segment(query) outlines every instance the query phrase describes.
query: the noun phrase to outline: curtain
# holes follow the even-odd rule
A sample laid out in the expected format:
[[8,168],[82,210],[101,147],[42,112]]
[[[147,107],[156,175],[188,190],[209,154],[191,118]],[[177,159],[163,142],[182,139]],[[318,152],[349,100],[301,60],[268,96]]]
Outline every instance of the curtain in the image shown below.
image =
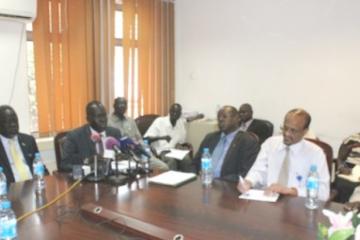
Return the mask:
[[93,99],[100,100],[109,108],[109,102],[106,97],[112,98],[110,90],[113,82],[113,50],[112,28],[114,20],[113,0],[38,0],[38,14],[33,26],[33,35],[35,58],[35,73],[37,93],[39,133],[53,133],[68,130],[80,126],[86,122],[85,105]]
[[167,0],[123,0],[124,30],[123,49],[124,47],[124,80],[125,96],[128,100],[129,104],[129,108],[128,112],[132,116],[154,113],[163,115],[167,113],[170,105],[174,102],[174,5],[173,1]]

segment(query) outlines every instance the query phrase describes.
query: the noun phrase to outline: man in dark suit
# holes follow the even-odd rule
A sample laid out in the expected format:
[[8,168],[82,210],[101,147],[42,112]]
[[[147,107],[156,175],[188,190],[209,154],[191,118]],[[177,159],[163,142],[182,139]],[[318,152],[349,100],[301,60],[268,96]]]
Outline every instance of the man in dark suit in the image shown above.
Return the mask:
[[201,171],[201,156],[204,148],[209,148],[209,150],[212,155],[212,164],[214,177],[232,181],[238,181],[239,175],[245,176],[253,164],[259,150],[259,146],[255,136],[246,132],[240,131],[238,127],[239,117],[238,113],[235,107],[231,106],[224,106],[219,110],[217,118],[220,131],[209,133],[202,142],[193,162],[197,172]]
[[27,134],[19,133],[19,127],[18,118],[16,113],[12,107],[7,105],[2,105],[0,108],[0,139],[1,137],[0,146],[0,164],[7,178],[7,183],[27,180],[32,178],[33,169],[32,165],[35,157],[35,153],[39,152],[35,140],[32,136]]
[[255,119],[253,117],[253,111],[251,105],[247,103],[241,105],[239,109],[240,125],[240,130],[255,133],[259,139],[260,146],[268,137],[270,137],[273,133],[273,131],[272,127],[265,125],[267,124],[263,121],[265,120]]
[[97,154],[103,154],[105,147],[103,139],[110,136],[118,139],[122,136],[118,129],[107,126],[107,115],[106,110],[102,103],[97,101],[93,101],[88,103],[86,107],[86,114],[88,123],[83,126],[76,129],[68,133],[65,140],[63,148],[63,158],[61,162],[62,168],[67,171],[71,171],[74,164],[75,165],[82,165],[84,160],[93,156]]

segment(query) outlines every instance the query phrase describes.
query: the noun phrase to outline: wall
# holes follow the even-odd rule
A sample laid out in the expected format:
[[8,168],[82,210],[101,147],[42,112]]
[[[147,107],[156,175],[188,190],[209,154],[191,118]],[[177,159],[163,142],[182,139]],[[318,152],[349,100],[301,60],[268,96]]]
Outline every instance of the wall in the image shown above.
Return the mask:
[[28,86],[26,64],[26,44],[25,23],[3,19],[0,19],[0,64],[1,68],[0,75],[0,86],[1,90],[0,99],[0,105],[6,104],[10,105],[14,108],[18,115],[20,127],[20,131],[27,133],[29,133],[30,127],[30,117],[28,93]]
[[211,117],[215,117],[216,110],[222,105],[227,104],[238,106],[246,101],[253,105],[255,117],[270,119],[275,125],[275,131],[278,131],[284,115],[290,108],[303,107],[311,113],[313,120],[311,128],[319,137],[333,146],[336,151],[343,138],[360,130],[360,102],[357,98],[360,85],[360,0],[314,0],[310,1],[286,0],[222,0],[177,0],[176,5],[176,101],[181,102],[186,110],[198,110]]

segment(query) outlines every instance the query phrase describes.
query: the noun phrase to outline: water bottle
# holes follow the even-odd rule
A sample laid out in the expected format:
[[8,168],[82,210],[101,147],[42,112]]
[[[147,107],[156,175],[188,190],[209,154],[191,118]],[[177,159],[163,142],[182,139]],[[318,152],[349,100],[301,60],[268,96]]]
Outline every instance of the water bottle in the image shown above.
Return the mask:
[[40,153],[36,153],[35,156],[35,158],[33,162],[33,168],[35,187],[35,192],[38,193],[42,193],[42,192],[45,188],[45,183],[44,178],[45,168],[40,156]]
[[306,199],[305,206],[309,209],[314,209],[318,208],[318,203],[319,183],[319,178],[316,165],[311,165],[309,174],[308,175],[306,183]]
[[[150,163],[150,158],[143,154],[142,156],[142,160],[144,165],[144,169],[147,174],[150,170],[150,166],[148,165],[150,165],[149,161]],[[151,149],[150,147],[147,139],[145,139],[144,141],[143,139],[144,146],[143,144],[144,149],[150,157],[152,155],[151,153]]]
[[0,167],[0,203],[6,200],[7,200],[7,181],[6,176],[3,171],[3,169],[4,168]]
[[212,172],[212,160],[211,155],[208,148],[204,148],[201,160],[201,177],[203,186],[207,187],[211,186],[213,173]]
[[16,217],[12,209],[11,210],[11,205],[10,201],[6,200],[6,201],[1,202],[0,219],[0,239],[3,240],[13,240],[17,238],[17,227],[16,229],[17,222]]

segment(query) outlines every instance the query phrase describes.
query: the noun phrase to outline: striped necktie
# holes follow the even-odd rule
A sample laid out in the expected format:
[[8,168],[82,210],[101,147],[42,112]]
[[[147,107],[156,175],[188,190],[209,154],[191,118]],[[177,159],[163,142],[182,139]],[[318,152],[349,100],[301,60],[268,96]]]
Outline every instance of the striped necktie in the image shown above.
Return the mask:
[[289,146],[286,146],[285,151],[286,151],[285,154],[284,158],[279,174],[278,182],[280,185],[287,186],[288,182],[289,170],[289,160],[290,150]]
[[11,156],[18,175],[19,176],[21,181],[23,181],[29,179],[29,176],[27,167],[28,167],[24,162],[22,157],[17,149],[15,140],[9,140],[9,147]]

